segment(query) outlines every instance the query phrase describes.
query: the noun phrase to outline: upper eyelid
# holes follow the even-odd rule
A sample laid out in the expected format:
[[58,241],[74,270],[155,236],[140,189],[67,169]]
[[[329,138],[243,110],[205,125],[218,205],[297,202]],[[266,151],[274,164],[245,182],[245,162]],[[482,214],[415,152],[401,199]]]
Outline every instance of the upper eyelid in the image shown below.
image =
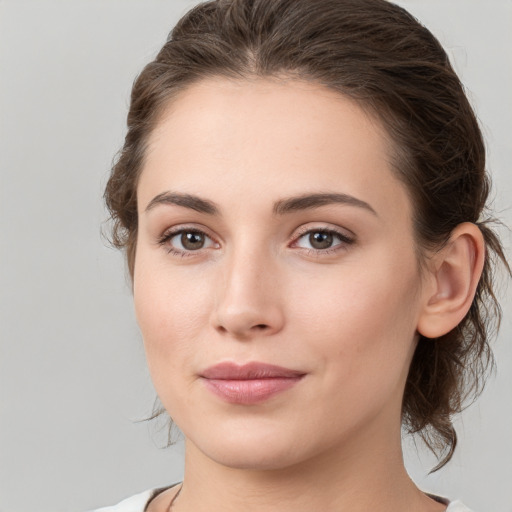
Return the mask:
[[355,241],[355,239],[351,237],[345,235],[337,231],[333,230],[310,230],[299,236],[294,238],[291,245],[292,247],[299,243],[302,238],[310,232],[328,232],[332,234],[340,240],[340,243],[334,245],[323,249],[308,248],[302,247],[297,246],[298,249],[302,249],[310,252],[313,251],[319,253],[326,253],[339,250],[339,249],[348,245],[352,245]]
[[[309,232],[322,231],[334,232],[343,235],[347,233],[346,237],[355,237],[354,233],[346,228],[336,227],[325,224],[321,226],[302,226],[298,228],[295,228],[289,238],[292,239],[297,236],[301,236]],[[176,234],[185,231],[194,231],[203,233],[213,239],[221,238],[211,234],[210,231],[207,227],[201,225],[197,226],[192,224],[188,225],[187,224],[181,225],[180,225],[170,227],[165,229],[162,234],[161,237],[171,234]]]
[[218,243],[218,237],[212,235],[210,230],[204,226],[188,225],[184,224],[170,227],[164,230],[158,239],[168,238],[172,237],[178,234],[185,232],[198,232],[203,234],[210,238]]
[[[354,233],[346,228],[336,227],[327,224],[312,226],[307,224],[295,229],[292,234],[288,239],[288,244],[292,243],[303,237],[305,235],[312,232],[328,232],[333,233],[339,236],[343,239],[347,239],[353,242],[357,239]],[[179,225],[168,228],[158,237],[157,243],[162,244],[168,241],[178,234],[189,231],[190,232],[198,232],[203,234],[210,239],[216,244],[220,244],[219,239],[221,240],[221,238],[211,234],[210,230],[204,226],[190,225],[185,224],[183,225]],[[201,250],[200,248],[197,252]]]
[[[194,232],[203,234],[212,241],[214,245],[219,245],[219,242],[213,237],[206,233],[204,229],[182,226],[184,227],[179,226],[166,229],[161,236],[159,236],[156,242],[157,245],[163,247],[167,246],[173,238],[185,232]],[[204,250],[210,249],[209,247],[193,250],[189,250],[172,247],[168,247],[166,252],[170,253],[179,254],[184,257],[191,257],[195,254],[201,253]]]
[[331,232],[337,234],[342,237],[355,241],[356,235],[349,229],[331,225],[324,225],[322,226],[308,226],[298,227],[298,234],[296,229],[290,238],[290,242],[291,241],[304,235],[311,232]]

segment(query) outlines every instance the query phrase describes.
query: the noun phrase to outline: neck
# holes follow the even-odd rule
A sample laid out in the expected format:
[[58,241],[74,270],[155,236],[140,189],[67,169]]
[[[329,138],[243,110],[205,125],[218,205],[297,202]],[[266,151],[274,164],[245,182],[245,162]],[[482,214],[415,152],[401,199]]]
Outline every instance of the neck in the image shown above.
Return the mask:
[[218,510],[225,512],[287,512],[336,511],[365,512],[376,509],[380,512],[420,511],[439,511],[444,509],[418,490],[409,477],[404,467],[401,446],[400,431],[383,443],[382,432],[368,430],[356,441],[352,438],[349,446],[340,446],[285,468],[260,470],[233,468],[211,459],[189,440],[186,441],[185,475],[183,487],[174,509],[178,512],[184,511],[207,512]]

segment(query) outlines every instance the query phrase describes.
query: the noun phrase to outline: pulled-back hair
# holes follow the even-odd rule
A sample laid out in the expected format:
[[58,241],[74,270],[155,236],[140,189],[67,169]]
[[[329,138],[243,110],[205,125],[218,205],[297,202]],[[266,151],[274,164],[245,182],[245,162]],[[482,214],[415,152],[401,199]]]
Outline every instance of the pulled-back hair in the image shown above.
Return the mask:
[[105,191],[105,198],[113,220],[113,243],[126,250],[128,267],[133,278],[138,224],[136,188],[143,165],[148,139],[168,103],[190,85],[209,77],[224,77],[241,80],[262,77],[284,77],[315,82],[350,98],[381,122],[393,144],[393,167],[397,177],[404,183],[413,206],[416,244],[420,264],[426,251],[442,247],[458,223],[471,222],[479,226],[486,243],[486,257],[482,275],[469,311],[461,323],[449,333],[436,339],[420,338],[411,365],[403,397],[402,422],[407,431],[418,433],[439,458],[438,470],[451,458],[457,439],[451,417],[481,392],[488,370],[494,365],[488,338],[499,325],[500,309],[493,290],[493,269],[500,259],[510,272],[499,240],[485,215],[490,184],[485,168],[485,149],[480,128],[460,82],[444,50],[434,36],[404,9],[384,0],[217,0],[198,4],[179,21],[155,59],[145,67],[133,85],[126,139],[115,163]]

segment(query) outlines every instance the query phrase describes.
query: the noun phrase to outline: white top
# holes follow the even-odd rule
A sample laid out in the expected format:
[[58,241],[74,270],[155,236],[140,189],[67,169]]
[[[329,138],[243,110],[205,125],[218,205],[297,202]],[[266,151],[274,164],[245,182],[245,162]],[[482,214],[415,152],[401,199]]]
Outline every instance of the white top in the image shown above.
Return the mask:
[[[143,512],[148,502],[156,491],[151,489],[128,498],[113,506],[101,508],[91,512]],[[472,512],[469,508],[464,505],[461,501],[457,500],[449,503],[446,512]]]
[[154,491],[155,490],[151,489],[128,498],[122,501],[118,504],[113,506],[105,507],[90,512],[143,512],[148,502],[153,495]]

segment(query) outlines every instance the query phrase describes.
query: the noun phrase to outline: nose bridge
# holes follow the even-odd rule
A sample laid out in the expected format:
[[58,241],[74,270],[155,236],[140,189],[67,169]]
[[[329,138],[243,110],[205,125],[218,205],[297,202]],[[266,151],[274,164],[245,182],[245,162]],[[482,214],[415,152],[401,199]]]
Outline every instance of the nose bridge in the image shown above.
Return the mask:
[[214,314],[214,322],[217,329],[223,332],[228,332],[238,337],[250,336],[258,332],[273,333],[281,329],[283,322],[282,307],[279,296],[279,276],[278,265],[267,244],[262,243],[258,244],[250,237],[246,237],[237,244],[232,245],[225,255],[221,280],[218,287],[217,302]]

